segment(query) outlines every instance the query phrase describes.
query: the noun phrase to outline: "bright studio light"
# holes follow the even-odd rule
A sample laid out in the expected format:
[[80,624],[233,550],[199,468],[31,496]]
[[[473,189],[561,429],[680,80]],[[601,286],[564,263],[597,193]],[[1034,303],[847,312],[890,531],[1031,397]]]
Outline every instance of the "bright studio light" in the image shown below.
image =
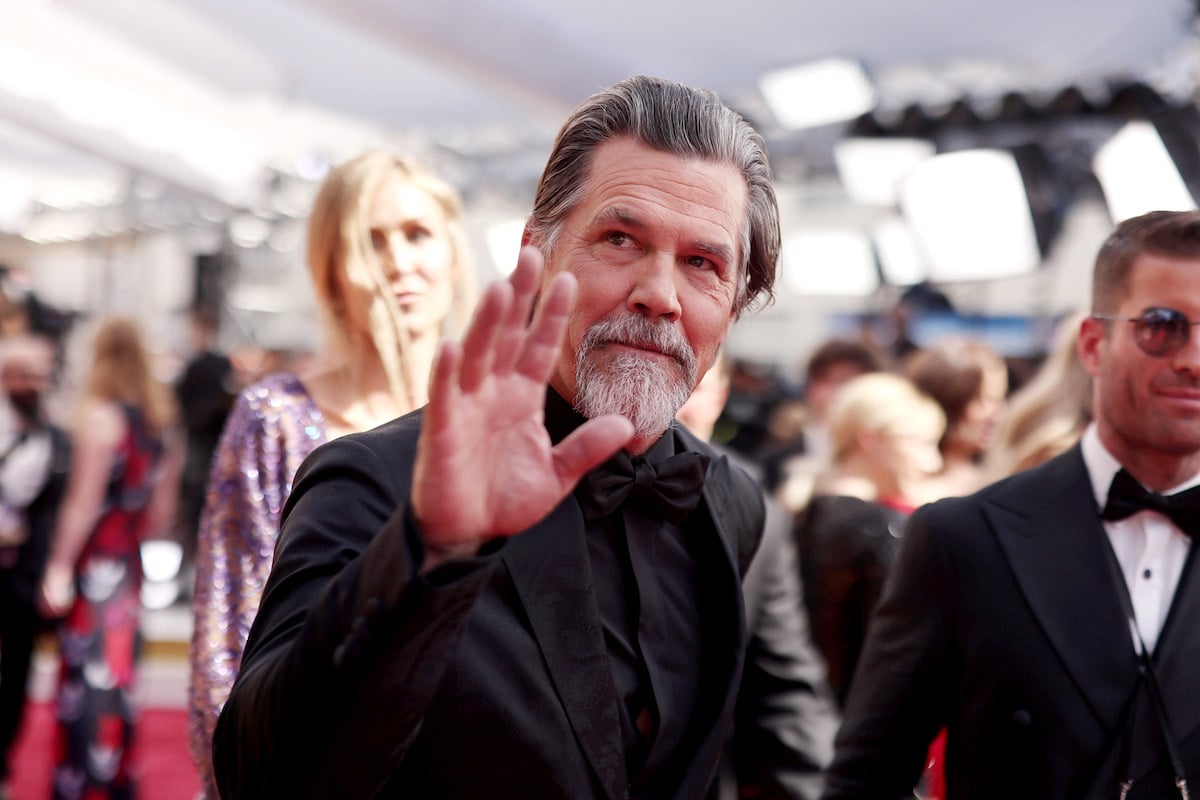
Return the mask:
[[841,140],[834,144],[834,156],[839,176],[848,196],[857,202],[875,205],[889,206],[897,204],[901,184],[912,169],[935,154],[935,145],[928,140],[907,138],[861,137]]
[[938,155],[914,167],[902,187],[901,206],[919,248],[924,255],[930,281],[947,281],[997,279],[1026,274],[1035,270],[1042,261],[1023,179],[1011,153],[1001,150],[979,149]]
[[1101,185],[1111,217],[1117,222],[1154,210],[1194,210],[1196,204],[1157,131],[1150,122],[1134,121],[1126,124],[1117,134],[1098,150],[1093,160],[1093,171]]
[[492,224],[488,226],[485,234],[487,245],[494,267],[500,275],[507,276],[512,272],[516,265],[521,246],[525,222],[524,218],[515,218]]
[[845,296],[868,296],[878,288],[879,278],[874,255],[869,238],[863,232],[847,229],[801,231],[787,236],[782,247],[781,268],[784,279],[791,290],[802,295]]
[[906,286],[920,283],[928,278],[925,261],[915,241],[910,225],[902,218],[897,216],[885,219],[873,226],[872,233],[874,243],[883,277],[888,283],[897,286]]
[[780,124],[789,129],[801,129],[852,119],[872,110],[876,101],[876,94],[871,81],[858,63],[847,59],[832,58],[766,73],[760,77],[759,86],[765,100]]

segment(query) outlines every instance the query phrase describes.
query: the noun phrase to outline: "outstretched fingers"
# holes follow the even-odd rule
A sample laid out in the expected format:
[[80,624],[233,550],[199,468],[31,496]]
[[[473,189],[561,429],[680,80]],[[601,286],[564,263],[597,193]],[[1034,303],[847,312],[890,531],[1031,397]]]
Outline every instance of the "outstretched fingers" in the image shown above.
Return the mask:
[[502,323],[502,329],[495,358],[495,368],[498,373],[510,371],[514,368],[522,348],[523,340],[531,321],[531,314],[540,286],[543,269],[543,257],[540,250],[532,246],[523,246],[520,252],[517,264],[508,281],[512,288],[513,300]]
[[459,384],[464,393],[476,390],[493,369],[497,342],[512,303],[512,288],[507,282],[496,282],[489,286],[478,306],[463,340]]
[[531,327],[530,316],[540,286],[543,267],[542,254],[536,247],[526,246],[521,249],[517,265],[507,281],[499,281],[489,286],[464,337],[460,384],[463,391],[470,392],[478,388],[489,375],[503,375],[513,370],[524,352]]
[[459,372],[462,359],[462,344],[453,340],[446,340],[440,343],[431,373],[429,398],[425,413],[426,425],[433,430],[439,430],[439,426],[451,424],[454,417],[454,408],[460,395],[459,382]]
[[523,346],[517,356],[515,367],[516,371],[531,379],[544,382],[548,378],[557,359],[570,314],[574,307],[577,288],[576,279],[569,273],[558,273],[551,281],[544,291]]

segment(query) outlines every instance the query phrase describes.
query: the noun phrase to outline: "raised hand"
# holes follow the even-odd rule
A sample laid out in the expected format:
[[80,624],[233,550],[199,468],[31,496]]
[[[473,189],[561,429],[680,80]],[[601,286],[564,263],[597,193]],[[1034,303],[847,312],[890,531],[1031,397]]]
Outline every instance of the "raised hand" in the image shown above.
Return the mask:
[[570,492],[582,476],[630,441],[634,430],[627,419],[614,414],[589,421],[554,447],[543,423],[546,384],[560,353],[567,320],[575,302],[576,280],[568,273],[557,274],[545,289],[532,323],[528,319],[542,279],[543,257],[535,247],[523,247],[510,281],[494,283],[486,292],[462,343],[443,342],[433,369],[429,401],[417,450],[412,498],[413,512],[434,562],[448,556],[472,554],[487,538],[518,533],[543,518]]

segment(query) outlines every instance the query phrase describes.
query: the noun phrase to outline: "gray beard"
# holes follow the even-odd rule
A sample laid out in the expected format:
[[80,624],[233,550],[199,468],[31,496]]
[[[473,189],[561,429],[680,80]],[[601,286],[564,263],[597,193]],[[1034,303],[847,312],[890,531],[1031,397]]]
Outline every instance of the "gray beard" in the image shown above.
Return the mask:
[[[600,321],[589,329],[581,344],[576,363],[576,410],[589,419],[605,414],[620,414],[631,421],[637,438],[657,437],[667,430],[679,409],[689,397],[696,383],[697,369],[695,356],[685,338],[669,323],[655,323],[636,314]],[[598,351],[610,343],[652,347],[672,357],[674,362],[664,362],[658,358],[623,352],[602,366],[595,357]]]

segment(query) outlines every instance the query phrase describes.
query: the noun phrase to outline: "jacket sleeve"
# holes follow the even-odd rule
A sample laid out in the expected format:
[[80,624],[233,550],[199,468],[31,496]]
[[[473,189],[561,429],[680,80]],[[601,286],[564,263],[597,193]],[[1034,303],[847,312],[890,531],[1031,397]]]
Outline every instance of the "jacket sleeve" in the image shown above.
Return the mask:
[[886,579],[883,596],[871,622],[864,649],[851,683],[843,724],[836,739],[834,762],[827,777],[825,800],[910,798],[923,770],[929,745],[946,721],[952,699],[955,656],[951,628],[955,603],[943,541],[954,532],[938,526],[950,515],[943,510],[952,500],[919,509],[909,521],[896,561]]
[[777,504],[767,503],[767,523],[760,549],[745,579],[745,587],[750,640],[738,703],[735,743],[739,782],[754,787],[756,797],[815,800],[821,791],[823,771],[832,760],[833,738],[838,726],[838,716],[825,679],[825,667],[812,642],[803,602],[795,547],[792,540],[789,514]]
[[453,654],[467,615],[495,567],[495,557],[485,556],[444,564],[422,576],[417,575],[423,552],[407,503],[415,432],[404,441],[388,436],[386,457],[363,442],[369,437],[345,437],[317,449],[301,468],[285,510],[275,564],[249,638],[238,678],[217,724],[213,754],[218,786],[224,799],[374,797],[402,760]]

